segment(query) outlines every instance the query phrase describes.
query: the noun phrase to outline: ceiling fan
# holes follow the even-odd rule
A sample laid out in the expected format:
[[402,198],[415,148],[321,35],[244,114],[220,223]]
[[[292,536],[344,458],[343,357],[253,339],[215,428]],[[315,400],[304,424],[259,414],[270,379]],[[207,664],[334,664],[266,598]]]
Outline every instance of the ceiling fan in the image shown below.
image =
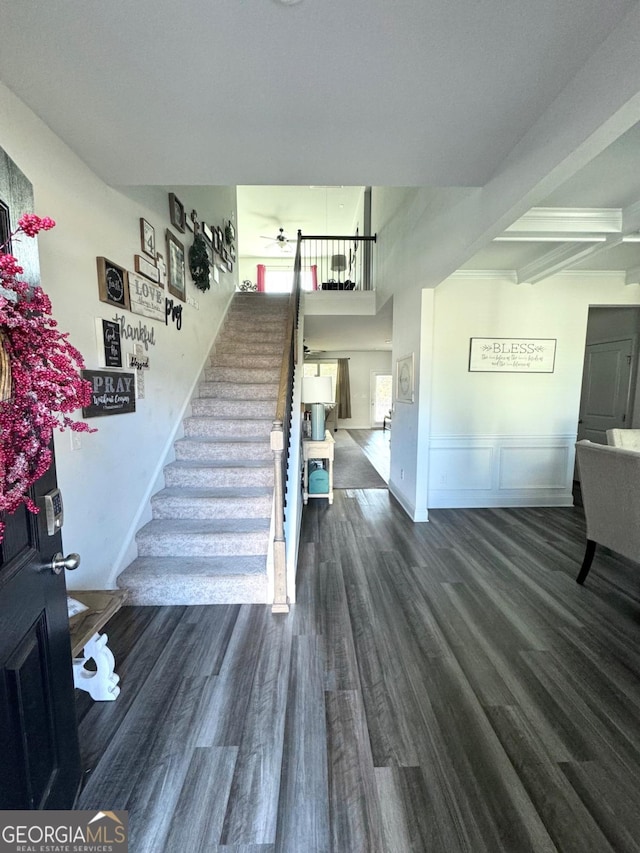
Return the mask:
[[264,248],[269,248],[276,244],[283,252],[292,252],[293,248],[290,244],[298,242],[297,240],[292,238],[288,238],[284,232],[284,228],[280,227],[276,237],[268,237],[264,235],[261,235],[262,238],[268,240],[269,244]]

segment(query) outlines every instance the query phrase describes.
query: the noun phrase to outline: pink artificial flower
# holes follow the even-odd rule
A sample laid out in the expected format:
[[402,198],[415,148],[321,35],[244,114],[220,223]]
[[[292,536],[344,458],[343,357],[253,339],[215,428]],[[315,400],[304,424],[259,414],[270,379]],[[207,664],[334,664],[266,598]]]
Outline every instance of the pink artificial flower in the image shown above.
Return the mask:
[[24,272],[23,268],[18,264],[17,260],[13,255],[7,254],[0,254],[0,276],[4,278],[14,277],[23,273]]
[[28,236],[33,237],[37,235],[40,230],[49,230],[55,226],[55,222],[49,217],[40,217],[35,214],[26,213],[18,220],[18,229]]
[[[49,446],[54,429],[70,429],[77,432],[95,432],[86,422],[72,420],[68,415],[91,401],[91,384],[80,377],[80,370],[84,365],[81,354],[68,342],[68,333],[61,333],[51,314],[51,302],[40,287],[32,288],[24,281],[16,277],[23,272],[14,256],[0,252],[0,281],[5,290],[10,291],[16,299],[0,296],[0,326],[4,333],[2,344],[10,359],[12,378],[12,393],[10,399],[0,402],[0,513],[13,513],[21,504],[34,514],[39,510],[28,495],[29,488],[50,466],[52,457]],[[21,232],[32,238],[41,230],[48,230],[56,224],[48,217],[26,214],[19,220],[18,227],[12,236]],[[0,543],[4,533],[4,525],[0,519]]]

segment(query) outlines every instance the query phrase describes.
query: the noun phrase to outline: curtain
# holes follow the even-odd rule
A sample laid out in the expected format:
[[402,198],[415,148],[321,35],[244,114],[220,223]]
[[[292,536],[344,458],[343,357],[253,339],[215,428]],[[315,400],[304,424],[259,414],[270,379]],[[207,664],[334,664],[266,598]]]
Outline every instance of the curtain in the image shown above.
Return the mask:
[[266,266],[263,264],[257,264],[257,292],[265,292],[265,276]]
[[337,408],[337,417],[341,419],[351,418],[351,403],[350,390],[349,367],[349,358],[338,358],[336,398]]

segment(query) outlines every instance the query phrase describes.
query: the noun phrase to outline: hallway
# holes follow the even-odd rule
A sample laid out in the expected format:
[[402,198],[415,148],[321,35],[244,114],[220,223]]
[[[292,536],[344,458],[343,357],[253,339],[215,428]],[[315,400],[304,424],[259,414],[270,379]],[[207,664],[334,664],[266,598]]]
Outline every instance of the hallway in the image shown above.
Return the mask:
[[132,853],[223,850],[358,853],[545,851],[640,851],[637,794],[640,777],[640,589],[635,565],[600,554],[584,589],[574,584],[585,541],[580,509],[433,510],[429,524],[412,525],[385,489],[338,491],[332,508],[319,501],[305,508],[297,603],[289,617],[274,616],[261,605],[122,609],[108,626],[123,691],[115,703],[98,704],[79,696],[80,730],[87,780],[79,808],[129,808]]

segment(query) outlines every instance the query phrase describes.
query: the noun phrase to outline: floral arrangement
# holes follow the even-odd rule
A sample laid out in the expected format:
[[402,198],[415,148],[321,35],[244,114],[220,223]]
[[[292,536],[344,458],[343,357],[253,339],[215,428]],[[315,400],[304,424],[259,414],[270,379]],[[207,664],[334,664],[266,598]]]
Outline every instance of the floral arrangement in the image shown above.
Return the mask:
[[18,278],[24,271],[15,257],[5,251],[12,238],[31,237],[54,227],[55,222],[48,217],[25,214],[20,218],[17,228],[0,248],[0,347],[3,351],[0,355],[0,389],[4,388],[6,393],[0,395],[0,542],[4,532],[2,513],[13,513],[23,503],[32,514],[39,511],[29,495],[29,489],[44,474],[51,464],[50,444],[54,428],[79,432],[95,432],[87,423],[73,420],[67,415],[91,401],[91,384],[81,379],[79,370],[84,367],[83,356],[68,342],[68,334],[60,332],[51,314],[51,301],[40,287],[33,287]]

